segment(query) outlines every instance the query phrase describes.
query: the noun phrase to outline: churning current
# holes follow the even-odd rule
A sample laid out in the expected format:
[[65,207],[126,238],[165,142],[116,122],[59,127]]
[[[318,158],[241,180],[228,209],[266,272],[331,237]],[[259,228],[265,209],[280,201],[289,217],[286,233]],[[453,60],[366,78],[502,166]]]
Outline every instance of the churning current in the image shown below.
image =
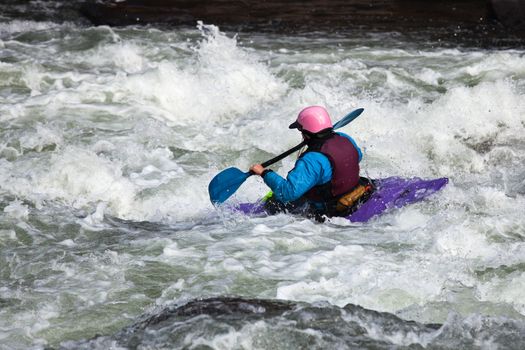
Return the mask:
[[[192,29],[125,28],[5,19],[0,24],[0,345],[1,349],[52,348],[213,348],[217,349],[340,348],[525,348],[525,51],[446,47],[408,41],[398,34],[226,34],[214,25],[200,24]],[[304,105],[324,104],[336,121],[357,107],[366,111],[342,130],[353,137],[364,151],[362,174],[375,178],[394,176],[451,179],[446,188],[423,202],[391,211],[360,225],[338,218],[322,224],[292,215],[253,218],[211,206],[206,187],[220,170],[232,166],[245,170],[299,143],[300,134],[287,128]],[[254,202],[268,191],[260,179],[252,176],[237,192],[232,202]],[[295,164],[293,155],[272,167],[283,176]]]

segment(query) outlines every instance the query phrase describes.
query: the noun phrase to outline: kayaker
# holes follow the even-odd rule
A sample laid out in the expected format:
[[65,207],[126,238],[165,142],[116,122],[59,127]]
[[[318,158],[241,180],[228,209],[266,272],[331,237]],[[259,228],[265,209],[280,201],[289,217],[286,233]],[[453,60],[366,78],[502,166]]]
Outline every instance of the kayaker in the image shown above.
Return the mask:
[[373,185],[368,179],[360,177],[359,163],[362,158],[361,150],[350,136],[340,132],[334,132],[331,119],[326,109],[320,106],[311,106],[302,110],[295,121],[288,128],[293,129],[298,129],[307,143],[308,148],[298,159],[294,166],[285,179],[270,169],[265,169],[259,164],[255,164],[250,167],[250,171],[261,176],[273,193],[266,201],[265,208],[271,214],[284,211],[295,213],[300,212],[321,221],[323,216],[345,216],[355,211],[358,205],[368,198],[373,190]]

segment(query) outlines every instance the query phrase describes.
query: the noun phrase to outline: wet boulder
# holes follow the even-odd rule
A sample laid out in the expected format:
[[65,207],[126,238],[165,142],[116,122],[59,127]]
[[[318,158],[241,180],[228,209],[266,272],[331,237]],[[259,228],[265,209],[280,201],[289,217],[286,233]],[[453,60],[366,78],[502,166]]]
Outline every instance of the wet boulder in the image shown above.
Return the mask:
[[193,300],[181,305],[173,305],[154,310],[139,318],[136,322],[113,335],[101,336],[88,340],[61,343],[60,349],[106,349],[111,348],[140,349],[182,349],[193,348],[204,349],[217,348],[298,349],[420,349],[424,348],[441,349],[467,349],[490,348],[525,349],[525,322],[499,317],[473,315],[462,317],[452,311],[444,324],[428,324],[405,320],[391,313],[375,311],[350,303],[342,308],[325,302],[312,303],[235,297],[215,297]]
[[461,26],[477,24],[485,18],[487,10],[486,0],[437,0],[431,1],[409,0],[382,0],[378,1],[360,0],[328,0],[291,1],[273,0],[262,1],[248,0],[217,0],[212,2],[201,0],[108,0],[100,2],[85,2],[80,11],[95,24],[120,25],[159,23],[170,25],[194,25],[199,20],[224,27],[247,30],[251,29],[284,31],[323,30],[339,30],[362,26],[381,29],[404,29],[411,28],[415,30],[427,27],[440,27],[444,25],[457,25]]
[[491,0],[490,3],[491,17],[507,27],[521,32],[525,32],[525,0]]
[[391,349],[398,339],[406,339],[407,345],[425,338],[439,330],[442,325],[424,324],[403,320],[395,315],[368,310],[358,306],[350,304],[342,308],[325,303],[312,304],[288,301],[229,297],[190,300],[187,304],[169,306],[143,316],[132,325],[110,336],[102,336],[84,341],[63,343],[60,349],[70,349],[145,348],[149,349],[168,348],[178,349],[201,348],[310,349],[353,348]]

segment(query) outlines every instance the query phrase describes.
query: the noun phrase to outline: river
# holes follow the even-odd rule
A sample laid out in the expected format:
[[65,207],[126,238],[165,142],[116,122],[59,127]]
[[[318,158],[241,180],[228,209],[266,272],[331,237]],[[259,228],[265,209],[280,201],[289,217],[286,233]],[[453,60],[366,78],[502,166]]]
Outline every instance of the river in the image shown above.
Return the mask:
[[[301,34],[225,32],[212,24],[198,24],[190,28],[92,26],[82,21],[33,20],[2,16],[0,23],[0,349],[87,348],[214,348],[218,349],[357,348],[523,349],[525,343],[525,49],[494,50],[446,44],[396,32],[371,33],[360,30],[337,33],[310,32]],[[220,170],[232,166],[246,170],[251,164],[267,160],[300,142],[300,134],[287,128],[305,105],[324,104],[336,121],[355,108],[364,108],[364,114],[343,129],[363,148],[362,174],[375,178],[394,176],[451,179],[446,188],[423,202],[392,211],[361,225],[334,218],[323,224],[289,215],[253,218],[211,206],[206,185]],[[238,190],[232,202],[255,201],[268,191],[260,178],[252,177]],[[272,168],[283,175],[295,164],[293,155]],[[199,312],[180,310],[202,298],[209,301]],[[215,311],[216,304],[230,306],[230,312]],[[162,323],[147,321],[150,317],[163,319]]]

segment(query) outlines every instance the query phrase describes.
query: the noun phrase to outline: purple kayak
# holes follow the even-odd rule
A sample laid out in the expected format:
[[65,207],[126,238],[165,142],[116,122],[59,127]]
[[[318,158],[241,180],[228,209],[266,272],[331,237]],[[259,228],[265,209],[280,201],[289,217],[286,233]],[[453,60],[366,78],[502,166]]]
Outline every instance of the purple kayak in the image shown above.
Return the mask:
[[[353,222],[366,222],[371,218],[384,212],[392,208],[399,208],[422,200],[443,188],[448,182],[448,178],[442,178],[426,180],[419,178],[412,178],[391,177],[375,180],[376,190],[369,199],[364,203],[353,213],[345,218]],[[261,201],[256,203],[241,203],[234,209],[247,214],[252,215],[264,213],[264,207]]]

